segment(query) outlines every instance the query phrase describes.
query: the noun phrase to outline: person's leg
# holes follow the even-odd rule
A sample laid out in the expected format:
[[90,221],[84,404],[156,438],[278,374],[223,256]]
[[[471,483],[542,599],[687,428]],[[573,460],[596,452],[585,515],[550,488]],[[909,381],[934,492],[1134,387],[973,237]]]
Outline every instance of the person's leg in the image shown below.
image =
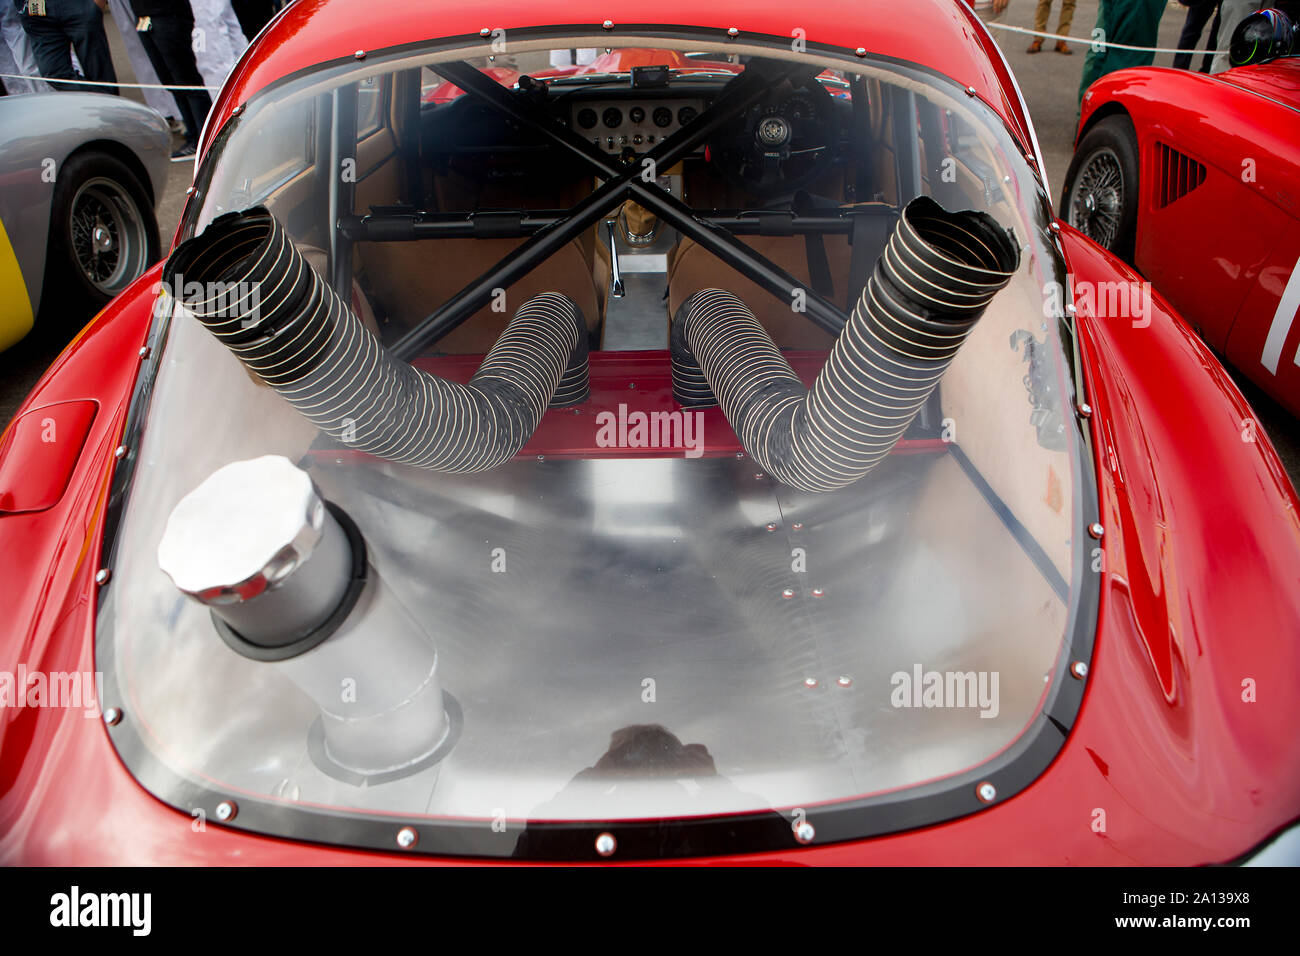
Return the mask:
[[1217,49],[1219,32],[1221,25],[1221,6],[1217,1],[1214,5],[1213,20],[1210,29],[1200,70],[1201,73],[1208,74],[1211,69],[1214,53]]
[[[24,10],[20,15],[20,22],[29,40],[41,76],[53,80],[79,78],[72,67],[68,40],[60,25],[47,16],[31,16]],[[50,86],[59,92],[70,88],[68,84],[54,83]]]
[[1035,12],[1034,23],[1034,30],[1038,32],[1045,32],[1049,21],[1052,4],[1052,0],[1038,0]]
[[[86,79],[97,82],[116,83],[117,79],[103,22],[103,14],[92,0],[46,0],[47,10],[57,8],[67,34],[75,51]],[[104,87],[86,87],[96,93],[118,94],[116,86]]]
[[1215,3],[1202,1],[1189,6],[1177,45],[1181,52],[1175,55],[1173,61],[1174,68],[1190,70],[1193,54],[1206,24],[1215,11]]
[[1221,22],[1216,52],[1211,65],[1210,73],[1220,73],[1230,68],[1229,52],[1232,36],[1238,24],[1250,14],[1262,8],[1265,4],[1260,0],[1222,0],[1220,11]]
[[[1041,33],[1046,31],[1048,20],[1049,20],[1052,0],[1039,0],[1035,9],[1034,30]],[[1040,52],[1043,45],[1042,37],[1034,36],[1027,50],[1028,53],[1033,54]]]
[[1076,0],[1063,0],[1058,26],[1057,33],[1061,35],[1069,35],[1076,6]]
[[21,17],[12,4],[0,0],[0,31],[3,35],[4,49],[13,62],[13,69],[4,71],[23,75],[25,80],[7,80],[9,93],[48,92],[52,90],[51,85],[40,79],[40,70],[29,38],[23,26]]
[[[1063,0],[1061,12],[1058,22],[1057,33],[1062,36],[1068,35],[1071,28],[1075,4],[1075,0]],[[1068,43],[1063,40],[1057,40],[1054,48],[1056,52],[1067,55],[1072,55],[1073,51]]]
[[[181,86],[203,86],[203,80],[197,68],[192,45],[193,21],[187,18],[166,16],[152,18],[153,28],[148,31],[171,76],[170,84]],[[186,143],[193,146],[196,142],[204,121],[212,105],[209,94],[204,90],[173,91],[184,114],[183,118],[187,126]]]

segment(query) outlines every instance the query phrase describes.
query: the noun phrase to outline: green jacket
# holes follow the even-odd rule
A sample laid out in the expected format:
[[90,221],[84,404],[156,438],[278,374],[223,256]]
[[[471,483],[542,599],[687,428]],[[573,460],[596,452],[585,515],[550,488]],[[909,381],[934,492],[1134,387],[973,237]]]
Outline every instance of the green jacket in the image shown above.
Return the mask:
[[[1161,17],[1166,7],[1166,0],[1101,0],[1096,27],[1103,32],[1100,38],[1113,43],[1150,47],[1155,47],[1158,42],[1158,29]],[[1080,103],[1087,87],[1102,76],[1113,71],[1130,67],[1150,65],[1155,57],[1152,53],[1106,48],[1100,53],[1089,47],[1079,90]]]

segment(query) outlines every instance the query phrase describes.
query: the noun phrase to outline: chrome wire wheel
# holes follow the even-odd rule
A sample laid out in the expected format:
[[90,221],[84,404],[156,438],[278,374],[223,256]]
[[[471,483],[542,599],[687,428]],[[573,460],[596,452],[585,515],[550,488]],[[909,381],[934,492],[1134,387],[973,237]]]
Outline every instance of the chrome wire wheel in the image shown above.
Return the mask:
[[1123,170],[1119,156],[1109,147],[1099,147],[1086,160],[1075,179],[1067,205],[1068,223],[1106,249],[1114,251],[1124,205],[1125,189]]
[[128,191],[112,179],[97,176],[83,183],[73,197],[69,215],[69,233],[76,264],[90,284],[106,296],[113,296],[146,270],[149,263],[149,238],[144,215]]

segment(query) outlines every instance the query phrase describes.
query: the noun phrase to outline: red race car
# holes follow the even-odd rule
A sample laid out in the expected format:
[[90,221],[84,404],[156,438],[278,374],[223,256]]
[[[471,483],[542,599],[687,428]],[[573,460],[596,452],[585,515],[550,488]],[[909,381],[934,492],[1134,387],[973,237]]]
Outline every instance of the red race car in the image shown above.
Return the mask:
[[[1140,281],[1130,268],[1052,215],[1030,118],[999,50],[968,6],[946,0],[832,0],[798,11],[771,1],[666,7],[504,0],[488,19],[476,5],[397,0],[379,18],[363,0],[298,0],[258,37],[216,100],[171,254],[100,314],[39,383],[0,446],[0,863],[323,864],[492,860],[1189,864],[1243,860],[1300,817],[1300,523],[1294,491],[1247,404],[1207,348],[1157,295],[1132,322],[1099,317],[1079,289]],[[555,71],[556,53],[609,48],[606,68]]]
[[1213,349],[1296,415],[1300,415],[1300,143],[1300,55],[1293,24],[1283,12],[1266,9],[1238,24],[1232,48],[1235,67],[1218,75],[1151,67],[1120,70],[1098,80],[1084,94],[1075,151],[1062,192],[1061,214],[1072,225],[1137,268]]

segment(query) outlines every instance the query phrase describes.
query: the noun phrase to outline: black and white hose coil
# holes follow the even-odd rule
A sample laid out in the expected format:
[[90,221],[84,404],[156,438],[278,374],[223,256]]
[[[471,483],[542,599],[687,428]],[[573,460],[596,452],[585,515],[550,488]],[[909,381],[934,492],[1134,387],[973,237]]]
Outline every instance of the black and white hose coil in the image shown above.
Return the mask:
[[450,473],[478,472],[501,465],[517,454],[532,434],[546,409],[583,402],[588,396],[587,330],[577,306],[561,293],[541,293],[522,304],[467,385],[446,381],[393,358],[331,287],[309,265],[277,220],[263,207],[218,217],[198,236],[182,244],[169,258],[163,274],[164,287],[247,367],[323,431],[353,448],[390,460]]
[[671,339],[674,395],[685,406],[719,405],[750,456],[778,481],[802,490],[817,492],[840,488],[862,478],[889,453],[927,400],[993,296],[1007,285],[1019,266],[1020,252],[1012,234],[984,212],[948,212],[927,196],[908,203],[862,295],[811,389],[806,388],[750,310],[733,294],[715,289],[701,290],[684,303],[674,321]]

